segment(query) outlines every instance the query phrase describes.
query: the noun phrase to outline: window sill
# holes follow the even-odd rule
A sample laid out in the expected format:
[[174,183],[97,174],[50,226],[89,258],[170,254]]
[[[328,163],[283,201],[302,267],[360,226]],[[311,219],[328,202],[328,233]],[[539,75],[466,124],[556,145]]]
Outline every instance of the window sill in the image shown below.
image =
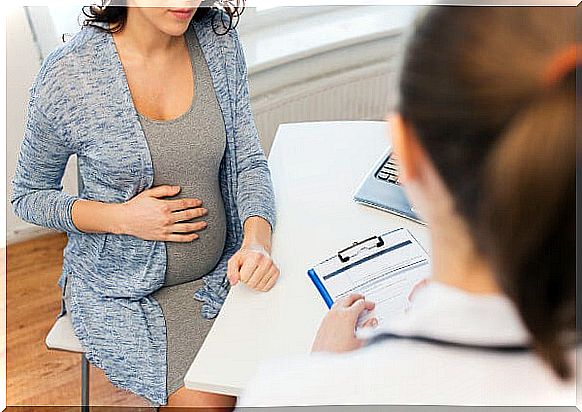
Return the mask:
[[272,25],[246,31],[242,27],[241,34],[250,76],[295,61],[304,59],[334,50],[350,47],[362,43],[368,42],[394,34],[399,34],[408,27],[413,20],[418,8],[413,6],[404,7],[380,6],[346,6],[324,13],[320,13],[287,22],[277,20]]

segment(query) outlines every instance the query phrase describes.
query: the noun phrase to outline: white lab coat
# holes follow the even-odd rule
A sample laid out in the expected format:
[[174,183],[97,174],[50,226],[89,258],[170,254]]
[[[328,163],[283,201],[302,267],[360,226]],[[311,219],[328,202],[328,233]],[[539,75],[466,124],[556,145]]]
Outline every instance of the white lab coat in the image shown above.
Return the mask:
[[[239,400],[239,406],[340,405],[366,404],[401,405],[575,405],[575,382],[561,382],[536,355],[530,352],[510,354],[471,349],[452,348],[408,340],[387,340],[350,353],[338,354],[324,353],[276,359],[263,363]],[[412,304],[406,315],[385,325],[380,329],[401,334],[414,334],[456,342],[484,345],[527,345],[528,335],[512,303],[503,296],[470,294],[433,281],[415,293]]]

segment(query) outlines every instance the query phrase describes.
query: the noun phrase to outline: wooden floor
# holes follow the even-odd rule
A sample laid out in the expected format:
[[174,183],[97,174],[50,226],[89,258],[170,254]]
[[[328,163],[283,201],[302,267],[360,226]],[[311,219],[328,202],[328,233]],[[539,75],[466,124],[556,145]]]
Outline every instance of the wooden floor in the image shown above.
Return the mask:
[[[67,410],[61,406],[71,406],[80,404],[80,382],[81,378],[80,355],[64,352],[50,351],[45,347],[44,340],[60,310],[60,290],[57,285],[62,265],[62,254],[67,238],[63,235],[52,235],[33,240],[8,246],[6,251],[7,263],[7,287],[6,291],[7,303],[6,330],[7,406],[60,406],[59,410]],[[101,371],[91,367],[91,405],[148,407],[146,400],[116,388],[109,383]],[[41,410],[37,408],[18,408],[14,410]],[[111,410],[114,408],[99,408],[98,410]]]

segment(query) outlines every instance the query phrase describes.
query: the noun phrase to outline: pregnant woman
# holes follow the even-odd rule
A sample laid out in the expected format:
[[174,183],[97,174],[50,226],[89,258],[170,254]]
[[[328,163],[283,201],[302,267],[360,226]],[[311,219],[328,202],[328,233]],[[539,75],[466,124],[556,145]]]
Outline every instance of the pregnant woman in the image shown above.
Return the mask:
[[[245,62],[236,32],[230,28],[239,11],[235,8],[217,10],[195,1],[184,8],[142,7],[138,0],[124,6],[89,8],[83,30],[46,59],[31,90],[27,124],[13,187],[13,210],[26,221],[67,232],[69,241],[64,253],[63,271],[59,284],[63,290],[64,310],[70,312],[75,332],[93,365],[103,369],[112,383],[144,397],[154,404],[217,406],[232,404],[232,399],[181,389],[183,379],[222,304],[231,285],[241,282],[254,289],[268,291],[276,282],[279,272],[270,257],[271,232],[274,222],[274,202],[270,175],[251,114]],[[62,192],[62,174],[71,155],[77,155],[83,188],[77,197]]]

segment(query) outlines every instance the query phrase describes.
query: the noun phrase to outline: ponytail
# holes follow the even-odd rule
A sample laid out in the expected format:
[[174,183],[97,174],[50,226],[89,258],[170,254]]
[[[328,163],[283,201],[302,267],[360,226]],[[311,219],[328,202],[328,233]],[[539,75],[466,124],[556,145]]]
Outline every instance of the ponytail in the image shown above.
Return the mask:
[[540,357],[564,380],[572,375],[565,350],[575,340],[576,252],[575,216],[576,132],[575,71],[577,51],[568,46],[575,42],[576,12],[566,7],[439,7],[432,8],[418,21],[407,48],[400,74],[398,111],[414,128],[419,140],[453,198],[456,211],[466,222],[478,250],[493,267],[498,284],[515,305]]
[[484,174],[484,191],[475,230],[481,248],[493,264],[499,285],[515,304],[532,337],[534,346],[542,358],[551,366],[558,376],[565,379],[572,375],[564,350],[572,343],[572,336],[565,336],[565,331],[575,330],[575,292],[576,288],[575,269],[575,174],[576,170],[575,105],[575,75],[571,72],[557,86],[543,92],[515,116],[490,155]]

